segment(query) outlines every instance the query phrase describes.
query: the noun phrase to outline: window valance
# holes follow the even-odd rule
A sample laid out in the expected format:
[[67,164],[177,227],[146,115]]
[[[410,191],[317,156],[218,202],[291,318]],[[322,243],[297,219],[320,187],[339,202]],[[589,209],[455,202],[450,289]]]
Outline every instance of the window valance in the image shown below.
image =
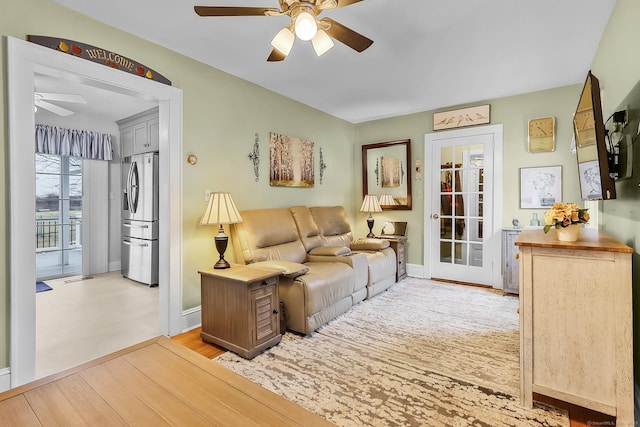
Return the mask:
[[35,131],[35,149],[36,153],[63,155],[79,157],[90,159],[103,160],[113,160],[112,139],[112,135],[93,131],[89,131],[64,128],[50,125],[36,124]]

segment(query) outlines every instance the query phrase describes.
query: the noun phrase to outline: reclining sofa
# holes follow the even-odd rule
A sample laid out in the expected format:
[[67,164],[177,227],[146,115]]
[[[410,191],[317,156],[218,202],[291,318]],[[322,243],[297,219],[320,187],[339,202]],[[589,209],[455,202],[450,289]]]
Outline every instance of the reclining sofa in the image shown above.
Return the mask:
[[279,290],[280,298],[284,303],[287,329],[306,335],[312,332],[358,303],[374,296],[387,289],[395,283],[396,255],[385,239],[359,239],[354,241],[349,220],[342,206],[320,207],[294,206],[290,208],[277,208],[241,211],[243,222],[232,226],[231,235],[237,262],[263,269],[274,269],[280,272]]

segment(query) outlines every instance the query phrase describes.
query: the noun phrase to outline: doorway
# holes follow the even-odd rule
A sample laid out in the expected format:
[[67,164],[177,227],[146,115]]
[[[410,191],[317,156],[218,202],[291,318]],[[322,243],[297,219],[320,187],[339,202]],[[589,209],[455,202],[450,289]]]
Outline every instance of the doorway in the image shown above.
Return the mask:
[[33,217],[25,212],[35,212],[35,181],[34,146],[27,141],[33,141],[34,120],[33,101],[34,77],[37,73],[159,102],[160,151],[163,155],[159,167],[161,171],[159,211],[164,225],[160,230],[159,313],[160,330],[163,334],[174,335],[181,332],[182,298],[182,270],[181,171],[182,145],[182,90],[87,61],[11,37],[7,37],[7,58],[9,129],[9,152],[10,238],[9,247],[10,261],[10,335],[9,350],[12,388],[33,380],[35,376],[35,293],[33,287],[25,284],[35,283],[35,256],[36,240],[33,231]]
[[424,228],[425,232],[425,263],[429,272],[428,277],[440,279],[500,287],[500,264],[501,178],[502,125],[475,128],[427,134],[425,138],[425,153],[431,153],[431,171],[425,182],[425,204]]

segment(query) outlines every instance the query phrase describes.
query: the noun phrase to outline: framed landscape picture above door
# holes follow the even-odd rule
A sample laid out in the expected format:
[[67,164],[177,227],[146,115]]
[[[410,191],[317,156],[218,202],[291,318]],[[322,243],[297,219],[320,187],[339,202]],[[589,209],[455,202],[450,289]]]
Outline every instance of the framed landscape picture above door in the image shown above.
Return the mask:
[[399,140],[362,145],[363,191],[363,199],[367,194],[376,195],[383,210],[411,210],[411,175],[409,171],[410,153],[410,139]]

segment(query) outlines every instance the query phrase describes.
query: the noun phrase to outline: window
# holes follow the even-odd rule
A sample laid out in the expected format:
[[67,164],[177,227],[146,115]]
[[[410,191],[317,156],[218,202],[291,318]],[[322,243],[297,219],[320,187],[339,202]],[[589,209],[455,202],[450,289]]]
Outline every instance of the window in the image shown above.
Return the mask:
[[36,153],[35,163],[36,179],[36,205],[35,220],[36,242],[36,278],[42,279],[81,274],[82,270],[82,243],[81,239],[82,221],[82,159],[78,157],[62,156]]

